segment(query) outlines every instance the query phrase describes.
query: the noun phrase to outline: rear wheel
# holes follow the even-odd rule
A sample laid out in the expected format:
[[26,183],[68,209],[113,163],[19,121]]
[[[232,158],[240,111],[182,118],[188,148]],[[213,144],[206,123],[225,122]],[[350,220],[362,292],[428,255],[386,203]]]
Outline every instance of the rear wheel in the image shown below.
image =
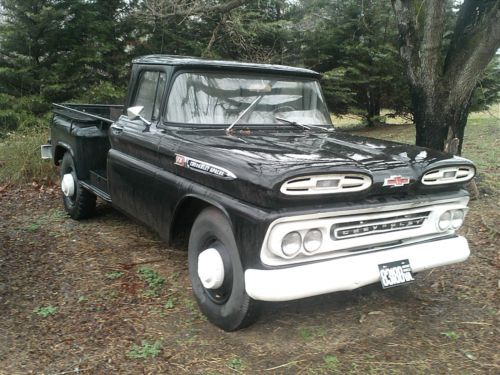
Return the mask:
[[77,177],[75,163],[73,158],[69,152],[66,152],[62,159],[60,171],[61,183],[61,189],[63,193],[63,201],[65,209],[72,218],[76,220],[87,218],[91,216],[94,212],[96,204],[96,196],[81,186]]
[[245,327],[254,322],[258,315],[257,306],[257,301],[253,300],[246,294],[244,280],[244,273],[239,254],[229,221],[223,213],[215,208],[211,207],[202,211],[195,221],[190,234],[188,251],[189,273],[195,297],[201,310],[210,322],[227,331],[234,331]]

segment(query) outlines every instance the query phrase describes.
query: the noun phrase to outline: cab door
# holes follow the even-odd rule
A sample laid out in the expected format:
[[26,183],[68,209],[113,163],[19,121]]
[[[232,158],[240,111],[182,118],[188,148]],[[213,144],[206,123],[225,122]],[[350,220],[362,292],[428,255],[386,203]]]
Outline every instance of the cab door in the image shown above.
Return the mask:
[[151,125],[147,125],[141,119],[131,120],[124,114],[110,128],[110,135],[111,149],[108,155],[108,184],[113,205],[150,226],[157,227],[156,219],[157,202],[161,192],[156,177],[159,166],[159,151],[160,135],[157,127],[163,97],[166,85],[166,72],[162,66],[145,66],[138,69],[133,82],[134,88],[127,107],[140,106],[144,107],[141,114],[146,120],[151,121]]

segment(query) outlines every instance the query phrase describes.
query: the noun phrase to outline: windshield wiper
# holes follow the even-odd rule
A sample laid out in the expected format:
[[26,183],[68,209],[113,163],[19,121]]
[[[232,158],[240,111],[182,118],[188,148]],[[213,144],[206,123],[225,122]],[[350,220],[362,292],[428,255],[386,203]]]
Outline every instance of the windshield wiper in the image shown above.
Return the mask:
[[331,131],[333,129],[329,128],[315,125],[308,124],[310,125],[305,125],[300,123],[277,116],[274,116],[274,118],[280,121],[285,122],[289,124],[303,128],[309,130],[312,128],[316,128],[327,131]]
[[310,130],[310,127],[306,125],[301,124],[294,121],[289,120],[278,116],[274,116],[274,118],[280,121],[296,126],[300,127],[304,129]]
[[242,111],[233,123],[226,129],[226,133],[229,133],[234,126],[246,115],[254,108],[263,97],[265,95],[261,95],[255,99],[246,109]]

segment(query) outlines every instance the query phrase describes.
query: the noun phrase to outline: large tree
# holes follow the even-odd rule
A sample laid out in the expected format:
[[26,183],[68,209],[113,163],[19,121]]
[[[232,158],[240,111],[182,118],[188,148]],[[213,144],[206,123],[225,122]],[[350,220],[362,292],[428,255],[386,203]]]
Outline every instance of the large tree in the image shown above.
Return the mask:
[[408,79],[410,83],[414,117],[416,125],[416,144],[419,145],[460,154],[462,148],[464,132],[473,94],[483,73],[500,45],[500,0],[464,0],[456,12],[452,5],[461,3],[450,0],[392,0],[393,8],[397,19],[400,36],[400,54],[405,64]]

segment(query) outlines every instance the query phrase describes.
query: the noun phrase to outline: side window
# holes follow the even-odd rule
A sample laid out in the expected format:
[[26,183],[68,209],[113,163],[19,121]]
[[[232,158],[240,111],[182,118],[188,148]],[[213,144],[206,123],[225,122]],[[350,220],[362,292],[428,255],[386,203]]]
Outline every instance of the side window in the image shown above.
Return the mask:
[[155,120],[159,116],[161,96],[162,95],[166,80],[166,73],[155,71],[143,71],[140,76],[132,106],[144,106],[142,116],[148,120]]

